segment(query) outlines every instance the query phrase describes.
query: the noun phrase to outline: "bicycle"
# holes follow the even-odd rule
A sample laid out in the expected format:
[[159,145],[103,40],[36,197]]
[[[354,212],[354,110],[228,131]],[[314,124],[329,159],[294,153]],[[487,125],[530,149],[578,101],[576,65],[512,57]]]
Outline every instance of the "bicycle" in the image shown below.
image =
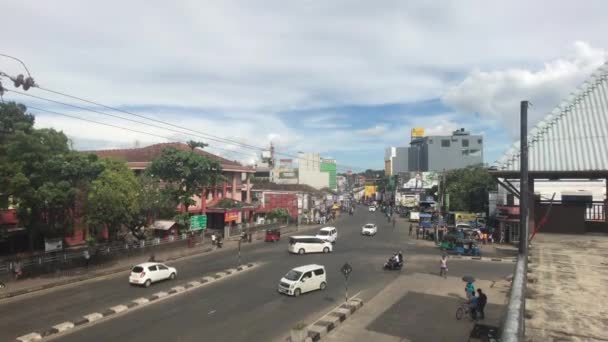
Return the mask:
[[456,311],[456,318],[457,320],[461,320],[463,317],[467,316],[471,317],[471,311],[468,303],[466,302],[462,302]]

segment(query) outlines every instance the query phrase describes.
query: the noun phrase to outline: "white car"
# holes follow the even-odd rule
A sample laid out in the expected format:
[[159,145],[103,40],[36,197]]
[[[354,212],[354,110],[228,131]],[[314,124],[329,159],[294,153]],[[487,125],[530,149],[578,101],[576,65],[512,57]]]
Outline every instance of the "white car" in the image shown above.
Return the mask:
[[376,212],[376,207],[374,206],[369,206],[369,212]]
[[295,254],[318,253],[329,253],[333,251],[333,245],[329,242],[318,238],[314,236],[294,236],[290,237],[288,251]]
[[377,226],[374,224],[368,223],[362,227],[361,235],[375,236],[377,232]]
[[177,274],[177,270],[173,267],[167,266],[161,263],[152,262],[148,262],[137,265],[132,268],[131,273],[129,279],[130,284],[138,285],[142,285],[145,287],[149,287],[152,283],[168,279],[172,280],[176,278]]
[[309,265],[298,267],[291,270],[279,281],[278,292],[289,295],[292,295],[296,297],[303,293],[318,290],[325,290],[327,285],[326,274],[324,266],[320,265],[313,264]]
[[337,229],[334,227],[325,227],[320,229],[319,233],[317,233],[316,237],[323,240],[333,243],[337,242],[338,234]]

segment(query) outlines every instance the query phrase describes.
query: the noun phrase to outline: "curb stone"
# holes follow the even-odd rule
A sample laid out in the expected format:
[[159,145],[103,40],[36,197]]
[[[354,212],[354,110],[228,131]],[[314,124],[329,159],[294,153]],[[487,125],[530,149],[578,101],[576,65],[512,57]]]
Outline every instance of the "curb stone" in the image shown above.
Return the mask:
[[[41,333],[33,332],[16,338],[16,341],[24,342],[39,341],[47,337],[65,332],[77,327],[83,326],[119,313],[127,312],[138,307],[148,305],[187,291],[198,288],[215,281],[215,280],[232,276],[243,272],[229,272],[224,271],[216,274],[212,277],[207,276],[203,277],[201,281],[192,281],[186,284],[174,287],[168,292],[160,291],[147,298],[140,297],[121,305],[115,305],[103,311],[88,314],[71,321],[62,322],[44,330]],[[240,269],[245,270],[253,268],[260,264],[250,263],[239,267]]]
[[[363,301],[358,298],[353,298],[346,303],[328,313],[316,322],[307,328],[307,336],[303,342],[314,342],[321,340],[324,337],[330,332],[336,329],[350,316],[363,306]],[[303,341],[290,341],[293,342],[301,342]]]

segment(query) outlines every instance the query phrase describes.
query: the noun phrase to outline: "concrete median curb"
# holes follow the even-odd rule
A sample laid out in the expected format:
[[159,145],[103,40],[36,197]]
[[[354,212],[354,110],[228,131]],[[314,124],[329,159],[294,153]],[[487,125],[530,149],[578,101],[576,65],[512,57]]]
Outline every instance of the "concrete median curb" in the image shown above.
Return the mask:
[[499,258],[491,257],[469,256],[465,256],[453,255],[449,257],[450,259],[467,260],[487,261],[494,262],[500,262],[515,263],[517,260],[517,258]]
[[290,337],[288,341],[295,342],[315,342],[320,340],[333,330],[339,327],[339,325],[363,306],[363,301],[358,298],[354,298],[336,308],[311,325],[306,328],[307,332],[304,341],[292,341]]
[[167,291],[160,291],[148,297],[140,297],[121,305],[115,305],[105,310],[88,314],[71,321],[62,322],[40,332],[33,332],[16,338],[16,341],[24,342],[39,341],[47,337],[67,332],[77,327],[79,328],[97,321],[103,320],[110,316],[120,313],[127,313],[135,309],[161,301],[172,297],[210,284],[222,279],[232,277],[251,269],[258,267],[261,263],[248,263],[231,270],[231,273],[223,272],[219,272],[213,277],[205,276],[198,280],[191,281],[182,285],[174,287]]

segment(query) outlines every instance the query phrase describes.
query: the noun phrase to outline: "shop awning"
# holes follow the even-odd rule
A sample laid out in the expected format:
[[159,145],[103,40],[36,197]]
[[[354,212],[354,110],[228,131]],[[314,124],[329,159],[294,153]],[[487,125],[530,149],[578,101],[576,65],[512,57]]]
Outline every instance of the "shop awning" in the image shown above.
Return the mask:
[[172,228],[176,223],[175,221],[167,220],[158,220],[154,222],[152,226],[153,229],[166,231]]

